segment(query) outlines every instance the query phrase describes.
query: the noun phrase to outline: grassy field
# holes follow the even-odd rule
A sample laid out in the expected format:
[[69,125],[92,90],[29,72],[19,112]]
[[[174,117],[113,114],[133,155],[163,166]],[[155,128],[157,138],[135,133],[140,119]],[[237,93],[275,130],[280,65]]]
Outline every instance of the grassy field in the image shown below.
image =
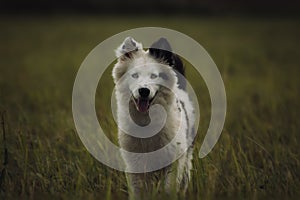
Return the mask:
[[[22,17],[0,16],[0,110],[3,124],[0,133],[6,132],[6,139],[0,138],[0,168],[1,172],[0,183],[0,197],[14,198],[19,197],[27,198],[44,196],[49,197],[97,199],[123,199],[127,197],[127,188],[124,174],[111,169],[100,163],[89,154],[79,139],[74,126],[71,107],[72,89],[74,80],[81,63],[85,57],[95,46],[108,37],[126,29],[144,26],[157,26],[171,28],[182,32],[196,39],[210,54],[219,68],[226,87],[228,106],[226,122],[221,138],[211,153],[203,159],[198,158],[197,153],[208,126],[210,114],[210,103],[207,89],[200,76],[195,74],[191,68],[187,69],[188,78],[198,92],[201,112],[201,120],[197,138],[193,172],[188,191],[188,199],[213,198],[256,198],[271,197],[275,198],[300,196],[300,168],[299,133],[300,123],[299,116],[300,82],[299,19],[261,18],[243,18],[159,17],[155,18],[76,16],[32,16]],[[116,128],[107,105],[113,84],[108,70],[105,77],[99,83],[96,102],[99,120],[112,141],[116,142]]]

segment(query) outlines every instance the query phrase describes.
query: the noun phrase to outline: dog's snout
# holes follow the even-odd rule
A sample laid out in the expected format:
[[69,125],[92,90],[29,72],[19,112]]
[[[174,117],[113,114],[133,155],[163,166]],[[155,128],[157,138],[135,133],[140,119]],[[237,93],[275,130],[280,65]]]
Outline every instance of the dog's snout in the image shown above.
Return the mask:
[[139,88],[138,91],[141,97],[143,98],[147,98],[149,96],[150,92],[151,91],[147,88]]

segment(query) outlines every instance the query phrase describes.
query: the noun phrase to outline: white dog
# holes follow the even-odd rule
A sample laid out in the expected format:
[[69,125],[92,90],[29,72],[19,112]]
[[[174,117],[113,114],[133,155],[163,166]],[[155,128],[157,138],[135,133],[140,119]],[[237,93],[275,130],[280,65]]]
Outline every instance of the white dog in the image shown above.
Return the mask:
[[[119,130],[118,135],[120,147],[129,152],[142,153],[153,152],[160,149],[169,144],[174,137],[175,141],[167,151],[184,151],[183,155],[174,163],[153,172],[137,173],[128,173],[127,178],[130,190],[133,197],[138,197],[144,193],[163,183],[163,187],[157,187],[171,193],[173,189],[179,191],[186,191],[190,174],[193,148],[190,144],[194,137],[194,127],[195,119],[193,106],[185,90],[186,84],[184,77],[184,70],[182,62],[176,54],[172,53],[170,45],[166,39],[162,38],[153,44],[147,51],[143,50],[142,44],[138,43],[132,38],[128,36],[116,51],[118,61],[114,66],[112,75],[116,86],[117,116]],[[168,158],[173,155],[172,152],[166,152],[156,163],[148,163],[144,160],[140,160],[138,156],[131,158],[123,154],[123,158],[127,168],[131,171],[141,165],[147,168],[147,165],[154,165],[163,162],[163,157]],[[159,105],[164,108],[166,115],[165,122],[162,118],[163,113],[159,111],[155,112],[154,105]],[[151,130],[158,129],[156,134],[151,135]],[[178,131],[181,133],[179,137],[175,137]],[[151,113],[152,107],[154,111]]]

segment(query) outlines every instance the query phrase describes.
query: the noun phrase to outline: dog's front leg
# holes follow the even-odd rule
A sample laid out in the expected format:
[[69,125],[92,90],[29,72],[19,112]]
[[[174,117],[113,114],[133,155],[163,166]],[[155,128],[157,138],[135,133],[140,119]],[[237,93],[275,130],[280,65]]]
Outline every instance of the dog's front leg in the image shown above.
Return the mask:
[[186,191],[189,177],[189,171],[190,169],[187,170],[187,168],[186,163],[187,165],[186,156],[186,152],[182,157],[177,160],[170,169],[171,170],[167,171],[165,182],[165,190],[168,194],[172,194],[176,193],[180,191],[183,193]]
[[126,176],[128,185],[129,199],[132,200],[137,200],[141,199],[143,184],[144,184],[143,180],[141,176],[142,176],[141,174],[129,173]]
[[168,171],[165,178],[164,188],[166,193],[169,194],[173,194],[175,193],[176,195],[177,189],[177,175],[176,170],[173,169],[173,170]]

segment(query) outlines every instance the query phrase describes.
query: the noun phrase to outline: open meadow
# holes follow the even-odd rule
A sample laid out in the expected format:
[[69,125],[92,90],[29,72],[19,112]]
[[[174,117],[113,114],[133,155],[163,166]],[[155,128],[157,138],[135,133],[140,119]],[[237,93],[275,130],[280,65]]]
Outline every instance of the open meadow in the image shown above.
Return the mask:
[[[207,89],[200,75],[195,73],[194,69],[186,62],[187,78],[196,90],[201,111],[201,117],[193,163],[192,179],[189,184],[187,199],[216,198],[228,198],[235,197],[251,199],[267,197],[279,198],[283,197],[292,198],[300,195],[300,152],[299,148],[300,136],[300,77],[300,53],[299,49],[300,39],[300,20],[291,18],[213,17],[170,17],[164,16],[158,17],[64,16],[59,15],[47,16],[16,16],[2,15],[0,19],[0,111],[1,118],[0,157],[0,197],[13,198],[50,197],[88,199],[123,199],[127,197],[127,187],[124,173],[109,168],[97,161],[86,149],[77,135],[72,116],[72,87],[80,65],[89,52],[102,41],[111,36],[125,30],[138,27],[151,26],[171,28],[186,34],[198,41],[208,52],[217,64],[225,85],[227,98],[227,113],[225,125],[219,141],[210,154],[202,159],[198,159],[198,152],[208,127],[210,116],[210,101]],[[110,97],[113,86],[110,69],[99,82],[96,98],[96,108],[99,120],[109,138],[117,145],[117,128],[110,111]],[[149,194],[150,198],[155,198],[155,194]]]

